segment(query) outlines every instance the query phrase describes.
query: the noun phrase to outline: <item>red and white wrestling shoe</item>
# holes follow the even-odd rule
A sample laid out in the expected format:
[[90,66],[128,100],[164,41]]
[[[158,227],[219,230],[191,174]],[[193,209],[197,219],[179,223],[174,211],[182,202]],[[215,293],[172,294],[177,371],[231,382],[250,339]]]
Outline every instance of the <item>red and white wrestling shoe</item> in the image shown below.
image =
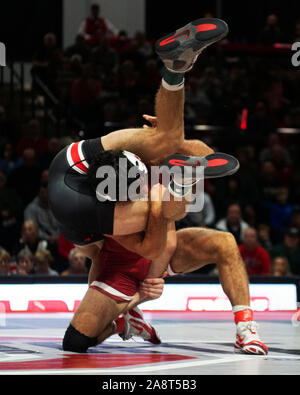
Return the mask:
[[234,348],[235,352],[239,352],[248,354],[267,355],[268,353],[268,348],[260,339],[257,333],[258,325],[253,319],[253,311],[250,309],[246,309],[235,313],[235,322],[237,326],[236,343],[235,341]]
[[145,340],[153,344],[160,344],[161,340],[157,331],[153,326],[144,319],[142,311],[137,307],[133,308],[123,315],[125,322],[124,328],[124,332],[118,335],[124,340],[128,340],[134,336],[140,337]]

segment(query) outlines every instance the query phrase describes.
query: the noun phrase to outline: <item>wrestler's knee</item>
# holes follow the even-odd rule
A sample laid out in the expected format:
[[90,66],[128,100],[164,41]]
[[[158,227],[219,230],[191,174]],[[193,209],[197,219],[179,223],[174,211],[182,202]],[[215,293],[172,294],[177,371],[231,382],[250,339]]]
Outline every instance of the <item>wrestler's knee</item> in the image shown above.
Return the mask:
[[65,333],[63,340],[62,346],[64,351],[67,351],[81,353],[86,353],[88,348],[96,345],[97,343],[97,337],[91,337],[87,336],[80,332],[71,324],[70,324]]
[[232,254],[234,252],[238,249],[236,241],[233,235],[229,232],[219,232],[219,236],[217,239],[216,247],[216,251],[218,256],[218,260],[222,262],[224,262],[228,260],[228,259]]

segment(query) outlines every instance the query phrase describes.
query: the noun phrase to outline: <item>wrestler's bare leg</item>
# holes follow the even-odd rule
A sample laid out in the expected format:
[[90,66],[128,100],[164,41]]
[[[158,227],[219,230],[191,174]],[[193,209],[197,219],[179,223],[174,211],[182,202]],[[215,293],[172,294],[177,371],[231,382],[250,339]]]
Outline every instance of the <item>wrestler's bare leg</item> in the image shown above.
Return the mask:
[[86,294],[82,300],[73,317],[71,324],[77,331],[89,337],[98,337],[98,343],[102,342],[105,338],[114,333],[115,328],[112,323],[126,308],[129,302],[117,302],[111,298],[92,288],[89,288]]
[[244,305],[248,306],[250,302],[249,295],[248,277],[236,242],[232,234],[211,229],[201,228],[186,228],[176,232],[177,236],[177,246],[174,254],[170,262],[172,270],[177,273],[183,272],[185,273],[194,271],[210,263],[216,263],[218,270],[221,284],[232,305]]

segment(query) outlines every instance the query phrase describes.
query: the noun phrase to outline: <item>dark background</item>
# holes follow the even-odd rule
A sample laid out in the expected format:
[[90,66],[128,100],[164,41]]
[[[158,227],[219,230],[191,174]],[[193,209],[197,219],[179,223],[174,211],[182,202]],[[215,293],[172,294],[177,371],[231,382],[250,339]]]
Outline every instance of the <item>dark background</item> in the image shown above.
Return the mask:
[[[293,24],[296,19],[300,17],[300,4],[299,0],[290,0],[284,1],[280,0],[242,1],[225,0],[219,2],[215,0],[189,1],[185,2],[186,7],[182,7],[182,3],[176,3],[171,0],[163,0],[163,9],[161,1],[147,0],[146,15],[146,28],[148,37],[154,38],[159,36],[158,32],[168,32],[173,29],[175,25],[182,26],[185,22],[187,23],[194,19],[201,17],[206,13],[211,13],[216,17],[221,17],[230,25],[230,33],[227,38],[231,41],[241,41],[255,42],[257,39],[257,34],[264,24],[267,15],[271,13],[276,13],[279,17],[279,22],[282,30],[291,33]],[[218,15],[218,3],[221,4],[222,15]]]
[[7,50],[7,58],[14,60],[31,60],[32,56],[41,43],[43,36],[49,32],[54,32],[57,36],[58,45],[61,45],[62,39],[62,25],[63,21],[62,8],[62,0],[28,0],[24,1],[14,0],[8,1],[1,1],[0,24],[0,41],[5,43]]
[[[220,16],[230,24],[230,32],[227,38],[232,42],[241,42],[256,43],[258,35],[264,24],[267,14],[276,13],[279,17],[279,24],[287,36],[285,40],[290,41],[292,34],[292,28],[296,19],[300,18],[300,0],[288,0],[238,1],[226,0],[222,1],[214,0],[188,1],[185,8],[179,3],[169,0],[162,1],[154,0],[146,0],[146,31],[148,38],[156,38],[160,35],[173,30],[176,25],[180,26],[209,12],[218,17]],[[62,29],[63,19],[62,0],[28,0],[24,1],[10,0],[1,3],[0,24],[0,41],[4,42],[8,49],[8,57],[15,60],[26,59],[31,59],[35,49],[40,45],[43,35],[49,32],[54,32],[57,36],[58,45],[62,44]],[[218,16],[218,10],[221,10],[222,14]]]

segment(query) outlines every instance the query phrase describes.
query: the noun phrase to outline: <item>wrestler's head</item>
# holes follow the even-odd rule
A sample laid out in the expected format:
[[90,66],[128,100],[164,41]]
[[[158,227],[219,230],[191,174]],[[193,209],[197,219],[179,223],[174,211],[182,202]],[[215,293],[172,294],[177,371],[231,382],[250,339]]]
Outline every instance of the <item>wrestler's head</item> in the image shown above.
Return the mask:
[[147,184],[147,169],[145,165],[138,156],[127,151],[115,151],[109,150],[107,151],[101,152],[93,158],[89,165],[88,173],[88,177],[91,188],[95,191],[98,200],[104,201],[108,200],[113,201],[122,201],[135,200],[143,197],[148,192],[145,187]]

